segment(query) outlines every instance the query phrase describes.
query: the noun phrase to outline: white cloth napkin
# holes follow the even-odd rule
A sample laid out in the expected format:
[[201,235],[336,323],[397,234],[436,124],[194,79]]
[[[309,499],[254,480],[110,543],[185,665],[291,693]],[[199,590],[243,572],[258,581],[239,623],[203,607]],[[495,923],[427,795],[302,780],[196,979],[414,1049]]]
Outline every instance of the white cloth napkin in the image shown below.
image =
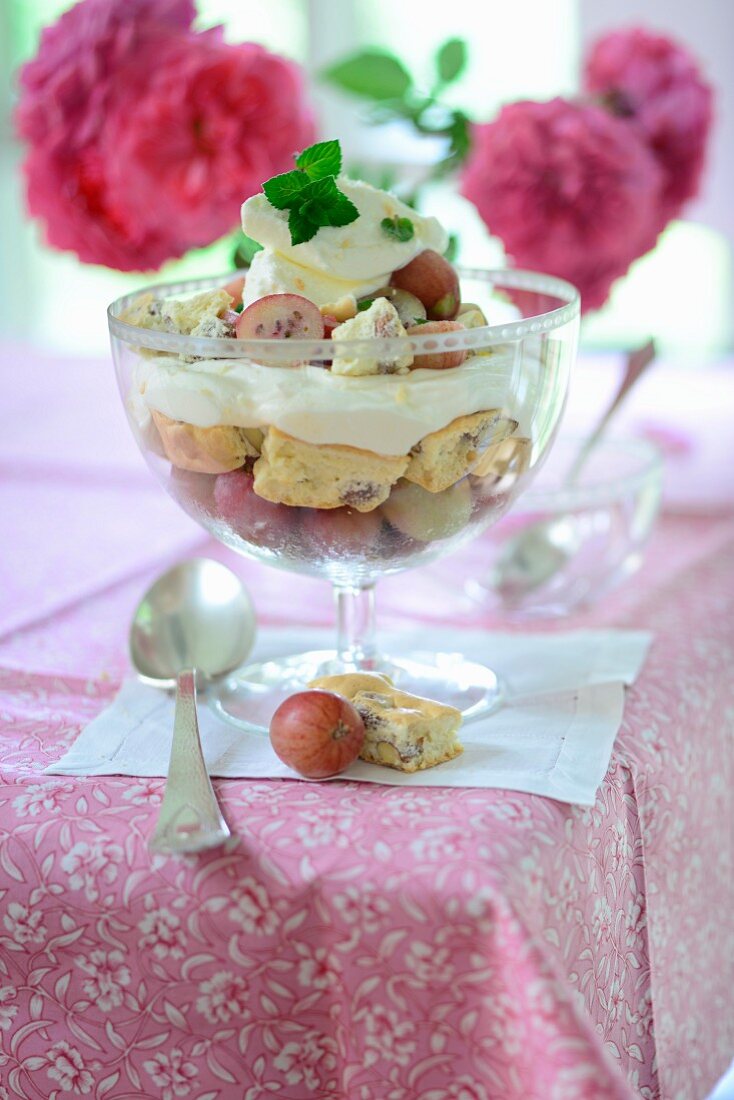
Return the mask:
[[[593,630],[554,634],[509,634],[424,628],[394,637],[393,652],[405,652],[408,648],[457,652],[491,666],[501,677],[505,692],[505,704],[488,718],[467,723],[460,732],[465,751],[457,758],[431,769],[408,774],[357,760],[340,778],[392,785],[501,788],[538,794],[566,802],[591,806],[607,768],[623,714],[625,687],[635,681],[652,639],[648,632]],[[172,695],[130,679],[125,682],[112,704],[92,721],[60,760],[46,769],[46,774],[164,776],[168,767],[174,711]],[[204,754],[210,774],[225,777],[300,779],[274,755],[267,736],[247,733],[219,718],[201,697],[199,719]],[[253,660],[329,646],[334,636],[325,631],[265,630],[261,634]],[[382,640],[385,652],[391,652],[389,635]]]

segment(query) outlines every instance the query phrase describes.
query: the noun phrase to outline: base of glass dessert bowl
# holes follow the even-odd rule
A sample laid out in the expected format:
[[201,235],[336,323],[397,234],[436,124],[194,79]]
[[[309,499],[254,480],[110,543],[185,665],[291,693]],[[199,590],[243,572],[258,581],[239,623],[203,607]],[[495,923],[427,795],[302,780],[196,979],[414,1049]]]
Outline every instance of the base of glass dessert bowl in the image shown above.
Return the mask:
[[351,672],[373,672],[387,675],[400,690],[454,706],[461,711],[465,723],[487,716],[499,708],[503,701],[502,685],[496,674],[486,666],[467,660],[458,653],[433,653],[418,651],[372,659],[367,668],[343,664],[335,650],[316,650],[250,665],[238,670],[210,691],[210,706],[219,716],[241,728],[252,732],[267,733],[273,713],[288,696],[305,689],[312,680],[322,676]]

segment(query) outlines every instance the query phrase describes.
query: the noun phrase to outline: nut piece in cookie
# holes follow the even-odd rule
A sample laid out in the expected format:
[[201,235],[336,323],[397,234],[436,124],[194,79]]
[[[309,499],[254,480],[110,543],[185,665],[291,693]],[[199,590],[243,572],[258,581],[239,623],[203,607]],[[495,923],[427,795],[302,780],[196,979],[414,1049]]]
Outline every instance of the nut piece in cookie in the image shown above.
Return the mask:
[[491,480],[495,482],[509,478],[513,481],[528,468],[532,454],[532,444],[529,438],[518,436],[508,436],[493,442],[486,450],[474,467],[471,472],[474,477]]
[[392,490],[381,510],[383,515],[394,528],[411,538],[426,543],[453,536],[461,531],[470,520],[472,511],[472,497],[468,480],[464,480],[440,493],[429,492],[418,485],[402,479]]
[[264,439],[261,456],[254,466],[254,490],[260,496],[274,503],[326,509],[348,505],[360,512],[370,512],[386,499],[394,482],[402,475],[408,463],[408,456],[387,456],[343,445],[311,444],[292,437],[271,426]]
[[395,338],[407,336],[394,305],[385,298],[376,298],[368,308],[335,328],[332,333],[332,339],[337,343],[331,369],[334,374],[358,376],[363,375],[407,373],[414,358],[409,346],[405,354],[380,357],[374,354],[356,356],[349,349],[349,341],[379,338]]
[[463,751],[457,735],[462,719],[461,712],[452,707],[398,690],[383,676],[366,674],[347,674],[322,677],[310,683],[310,687],[332,691],[347,698],[362,717],[365,727],[365,740],[360,755],[363,760],[391,767],[404,772],[415,772],[452,759]]
[[158,430],[166,456],[175,467],[192,472],[214,474],[224,473],[241,467],[249,457],[256,457],[258,452],[247,438],[243,429],[232,426],[216,426],[205,428],[174,420],[155,410],[151,410],[151,416]]
[[473,303],[462,303],[459,310],[458,319],[465,329],[469,329],[487,326],[489,322],[481,308]]
[[517,428],[517,421],[504,416],[500,410],[488,410],[456,418],[445,427],[424,437],[412,450],[410,463],[404,476],[408,480],[416,483],[431,492],[440,492],[454,484],[470,471],[479,459],[482,448],[495,443],[510,435]]

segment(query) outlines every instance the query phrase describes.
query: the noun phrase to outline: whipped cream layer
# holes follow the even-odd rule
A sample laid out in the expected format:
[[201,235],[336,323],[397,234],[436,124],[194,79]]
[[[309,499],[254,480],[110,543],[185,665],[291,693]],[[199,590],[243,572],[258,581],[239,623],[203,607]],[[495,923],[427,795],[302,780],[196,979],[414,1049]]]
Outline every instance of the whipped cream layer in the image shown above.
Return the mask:
[[[321,306],[333,303],[348,294],[360,297],[388,283],[392,272],[404,266],[422,251],[431,249],[443,254],[448,244],[448,235],[437,219],[420,215],[389,193],[362,182],[339,178],[338,187],[357,207],[360,216],[347,226],[320,228],[311,241],[292,245],[288,223],[288,212],[275,209],[263,193],[251,197],[242,205],[242,226],[245,233],[263,246],[263,251],[256,254],[247,277],[244,295],[245,306],[270,293],[299,293]],[[382,219],[407,217],[414,225],[414,236],[408,241],[398,241],[385,232],[381,225]]]
[[336,376],[320,366],[282,367],[235,359],[203,360],[190,364],[164,356],[140,359],[135,370],[135,398],[131,410],[140,425],[147,409],[154,409],[171,418],[202,427],[229,425],[264,428],[271,425],[307,443],[347,445],[387,455],[405,455],[419,440],[461,416],[488,409],[503,409],[528,426],[534,397],[526,392],[526,401],[518,401],[517,387],[513,384],[517,359],[508,347],[467,359],[462,365],[447,371],[416,369],[405,375]]

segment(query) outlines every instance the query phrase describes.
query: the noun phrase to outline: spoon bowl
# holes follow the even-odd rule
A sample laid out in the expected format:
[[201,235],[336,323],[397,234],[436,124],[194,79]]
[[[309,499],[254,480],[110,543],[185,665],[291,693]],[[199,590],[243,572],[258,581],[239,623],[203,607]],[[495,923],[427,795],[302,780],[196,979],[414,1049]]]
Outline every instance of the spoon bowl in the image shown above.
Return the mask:
[[218,562],[198,557],[178,564],[160,577],[148,590],[136,610],[130,632],[130,656],[142,681],[161,687],[176,687],[176,705],[172,745],[166,787],[157,826],[149,844],[151,850],[168,854],[198,852],[221,844],[231,833],[219,809],[203,757],[196,712],[196,686],[234,670],[245,661],[252,648],[255,634],[255,615],[251,599],[235,574]]
[[501,521],[486,544],[483,577],[467,581],[466,589],[471,598],[490,602],[501,614],[515,619],[562,618],[594,604],[635,572],[640,564],[660,507],[662,484],[662,461],[655,447],[645,440],[608,437],[599,442],[575,485],[569,485],[564,473],[578,451],[579,440],[561,436],[535,482],[515,510]]
[[130,634],[130,653],[133,665],[143,681],[162,687],[174,687],[179,671],[194,667],[200,684],[232,671],[243,663],[252,649],[255,633],[255,617],[251,599],[236,575],[221,563],[206,558],[194,558],[178,564],[157,579],[141,600],[134,617]]

